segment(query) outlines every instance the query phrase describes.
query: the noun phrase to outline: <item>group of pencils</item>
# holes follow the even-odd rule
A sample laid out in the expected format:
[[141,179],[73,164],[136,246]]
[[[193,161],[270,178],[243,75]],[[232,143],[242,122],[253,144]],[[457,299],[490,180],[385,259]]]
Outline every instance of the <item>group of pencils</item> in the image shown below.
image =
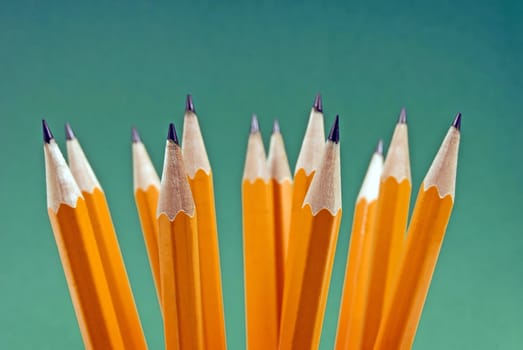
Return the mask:
[[[337,115],[325,141],[322,99],[318,93],[312,107],[293,177],[291,173],[279,124],[275,120],[267,157],[256,116],[252,117],[242,184],[244,279],[247,349],[252,350],[297,350],[318,349],[342,213],[340,158],[340,120]],[[335,349],[411,349],[453,205],[462,114],[456,116],[420,187],[408,229],[407,225],[412,185],[411,181],[406,111],[402,109],[385,158],[381,139],[372,157],[355,204]],[[226,339],[218,238],[212,172],[192,98],[187,95],[181,146],[174,124],[169,124],[161,181],[136,129],[132,129],[134,196],[163,319],[165,348],[169,350],[226,349]],[[85,347],[91,349],[148,349],[104,192],[70,125],[66,124],[68,165],[44,119],[43,127],[48,213]]]

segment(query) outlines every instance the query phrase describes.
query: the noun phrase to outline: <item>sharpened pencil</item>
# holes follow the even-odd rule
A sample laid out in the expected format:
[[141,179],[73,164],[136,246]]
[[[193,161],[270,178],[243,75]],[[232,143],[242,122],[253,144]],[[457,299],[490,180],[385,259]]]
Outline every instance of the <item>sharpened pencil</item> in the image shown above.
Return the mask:
[[276,257],[278,304],[278,315],[281,315],[281,306],[283,297],[283,293],[285,272],[285,261],[287,254],[289,237],[290,221],[290,216],[292,201],[292,176],[290,170],[282,134],[277,120],[275,120],[271,137],[269,151],[267,161],[269,174],[272,183],[273,199],[274,221],[274,228],[276,251]]
[[305,198],[299,218],[300,230],[307,239],[303,243],[296,247],[295,261],[290,262],[294,270],[290,272],[291,279],[286,281],[285,287],[286,291],[282,314],[279,345],[279,350],[302,349],[317,349],[319,344],[336,245],[342,212],[341,205],[341,184],[339,134],[339,119],[337,115],[323,151],[322,159]]
[[157,173],[146,149],[136,129],[132,127],[132,149],[133,171],[134,193],[135,201],[139,217],[146,248],[150,266],[159,302],[161,302],[160,291],[161,291],[160,280],[159,255],[158,238],[158,227],[156,217],[157,208],[160,186],[160,181]]
[[187,178],[182,153],[174,125],[170,123],[166,144],[164,162],[157,213],[159,229],[159,247],[163,313],[166,350],[179,349],[204,349],[199,258],[197,230],[197,219],[194,201]]
[[371,158],[369,166],[356,201],[353,218],[353,222],[348,255],[347,264],[339,316],[335,348],[339,350],[348,349],[360,349],[362,340],[368,284],[372,250],[371,250],[375,232],[374,228],[376,215],[377,200],[379,192],[381,174],[383,167],[383,144],[381,140]]
[[197,221],[201,287],[202,291],[202,304],[204,339],[205,349],[226,349],[226,340],[221,277],[219,249],[214,194],[213,178],[211,168],[204,143],[193,101],[191,95],[187,95],[184,119],[183,140],[182,149],[185,167],[198,215]]
[[147,345],[129,281],[108,205],[104,192],[98,180],[69,124],[66,124],[66,141],[69,166],[86,202],[91,223],[111,294],[124,344],[126,349],[147,349]]
[[276,349],[278,340],[278,322],[279,318],[277,298],[276,252],[275,245],[272,188],[268,172],[265,153],[257,118],[253,114],[247,150],[242,185],[243,233],[244,265],[247,341],[247,349],[252,350]]
[[368,294],[366,301],[366,306],[362,345],[364,349],[372,349],[376,338],[380,322],[386,305],[392,279],[395,275],[399,259],[403,246],[408,217],[411,189],[411,180],[406,111],[402,109],[392,137],[383,168],[377,205],[374,239],[372,245]]

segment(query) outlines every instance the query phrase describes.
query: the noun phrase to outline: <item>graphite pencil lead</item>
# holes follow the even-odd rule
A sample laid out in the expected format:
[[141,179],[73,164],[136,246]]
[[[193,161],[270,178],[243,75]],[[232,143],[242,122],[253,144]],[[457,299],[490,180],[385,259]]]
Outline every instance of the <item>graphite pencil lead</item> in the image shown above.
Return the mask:
[[382,155],[383,155],[383,140],[381,139],[380,138],[376,147],[375,153]]
[[178,137],[177,134],[175,126],[173,123],[170,123],[168,133],[167,140],[173,141],[175,144],[179,145]]
[[322,98],[320,93],[318,93],[315,98],[313,106],[314,109],[319,112],[323,112]]
[[133,143],[138,143],[142,142],[138,130],[134,127],[132,127],[131,134],[131,139]]
[[405,107],[403,107],[400,112],[400,114],[398,120],[398,124],[406,124],[407,122],[407,115]]
[[45,143],[50,143],[51,140],[55,138],[54,137],[45,119],[42,119],[43,134],[43,138]]
[[256,133],[260,131],[259,127],[259,123],[256,114],[253,114],[252,116],[250,129],[250,133],[252,134]]
[[189,93],[186,98],[186,108],[185,106],[186,111],[189,111],[194,113],[195,111],[194,103],[193,102],[192,97]]
[[75,135],[69,123],[65,123],[65,130],[66,140],[71,140],[75,139]]
[[278,119],[275,119],[273,123],[273,133],[280,133],[280,127]]
[[458,130],[459,132],[461,129],[461,113],[458,112],[452,124],[452,126]]
[[339,115],[336,115],[336,117],[332,127],[329,134],[328,139],[329,140],[337,144],[338,142],[339,144]]

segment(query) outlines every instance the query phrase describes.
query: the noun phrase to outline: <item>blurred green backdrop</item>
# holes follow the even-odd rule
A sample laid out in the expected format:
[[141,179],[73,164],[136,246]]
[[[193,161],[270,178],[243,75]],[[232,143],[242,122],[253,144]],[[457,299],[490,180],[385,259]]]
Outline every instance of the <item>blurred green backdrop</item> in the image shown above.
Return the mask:
[[408,108],[414,195],[456,111],[464,113],[455,207],[415,343],[414,349],[523,349],[522,166],[519,153],[523,148],[523,73],[523,3],[516,1],[354,1],[297,3],[290,1],[179,1],[167,4],[152,0],[107,2],[31,1],[3,1],[0,6],[0,165],[0,349],[80,349],[82,344],[47,215],[40,119],[45,116],[63,146],[63,122],[70,121],[105,189],[150,347],[157,350],[163,347],[162,326],[132,194],[130,139],[130,125],[138,127],[159,171],[168,122],[182,123],[185,93],[193,94],[214,172],[229,349],[245,348],[241,228],[240,185],[250,114],[257,112],[267,141],[273,117],[279,118],[293,169],[315,92],[323,92],[327,129],[337,112],[341,118],[344,215],[320,348],[333,348],[354,201],[372,150],[379,136],[388,142],[401,105]]

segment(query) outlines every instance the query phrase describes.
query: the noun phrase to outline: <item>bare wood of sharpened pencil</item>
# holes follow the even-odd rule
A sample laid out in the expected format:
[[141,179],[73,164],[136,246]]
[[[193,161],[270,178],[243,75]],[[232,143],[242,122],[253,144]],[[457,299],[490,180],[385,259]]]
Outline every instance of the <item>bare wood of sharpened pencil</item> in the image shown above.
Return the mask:
[[442,245],[446,229],[451,213],[454,201],[458,153],[460,138],[461,114],[458,114],[448,132],[421,186],[416,202],[408,232],[405,247],[391,295],[391,302],[384,315],[375,346],[376,350],[397,349],[405,350],[411,349],[440,250]]
[[408,215],[411,191],[411,181],[406,112],[402,109],[392,137],[383,168],[377,205],[374,239],[372,247],[370,270],[370,276],[366,306],[362,345],[364,349],[372,349],[375,341],[382,316],[387,304],[392,282],[395,275],[403,247]]
[[44,148],[47,190],[47,199],[48,213],[75,311],[85,348],[90,349],[123,349],[124,345],[101,260],[90,222],[86,203],[47,125],[44,120]]
[[157,173],[152,163],[145,146],[139,136],[137,130],[133,128],[132,147],[134,195],[149,261],[157,293],[158,300],[161,302],[160,291],[161,291],[160,280],[159,257],[158,236],[158,228],[156,216],[160,185],[160,181]]
[[122,335],[126,349],[147,349],[147,345],[127,274],[108,206],[105,195],[79,143],[68,124],[66,128],[68,161],[71,171],[79,187],[86,202],[93,231],[104,269]]
[[212,172],[192,99],[188,94],[184,119],[183,140],[182,150],[187,174],[198,215],[198,238],[201,286],[202,292],[202,303],[204,346],[208,349],[226,349],[226,339],[221,277],[219,248]]
[[353,349],[361,349],[361,344],[368,284],[369,269],[374,230],[376,207],[380,183],[380,178],[383,167],[382,141],[380,140],[376,151],[372,156],[370,163],[357,199],[353,217],[353,222],[342,297],[341,301],[336,340],[336,350]]
[[197,219],[194,201],[187,178],[182,152],[178,144],[178,140],[174,126],[170,123],[168,137],[166,143],[165,154],[158,207],[158,213],[161,281],[165,345],[167,350],[180,349],[204,349],[201,297],[201,290],[197,228]]
[[335,121],[324,150],[324,155],[307,193],[298,223],[301,225],[300,230],[308,239],[299,245],[296,249],[295,261],[290,262],[294,269],[288,275],[290,279],[286,278],[285,287],[287,298],[284,302],[281,322],[279,346],[279,350],[302,349],[318,349],[335,251],[342,211],[341,206],[341,189],[338,116]]
[[267,163],[269,174],[272,183],[273,199],[274,221],[274,228],[276,251],[276,257],[278,304],[278,315],[281,315],[281,307],[283,296],[285,269],[285,260],[287,255],[289,236],[292,199],[292,178],[288,160],[282,135],[280,131],[279,123],[275,119],[273,130],[271,137]]
[[272,189],[267,168],[265,153],[256,115],[252,117],[251,130],[248,141],[242,187],[243,235],[246,325],[247,331],[247,349],[252,350],[277,349],[279,316],[277,302],[275,238],[274,234]]
[[[306,130],[296,164],[294,176],[294,180],[292,206],[292,210],[291,214],[301,210],[302,204],[315,172],[323,154],[323,148],[325,143],[324,120],[323,111],[322,95],[318,94],[311,110]],[[291,218],[290,242],[294,242],[298,237],[299,233],[293,233],[292,227],[294,219]]]

